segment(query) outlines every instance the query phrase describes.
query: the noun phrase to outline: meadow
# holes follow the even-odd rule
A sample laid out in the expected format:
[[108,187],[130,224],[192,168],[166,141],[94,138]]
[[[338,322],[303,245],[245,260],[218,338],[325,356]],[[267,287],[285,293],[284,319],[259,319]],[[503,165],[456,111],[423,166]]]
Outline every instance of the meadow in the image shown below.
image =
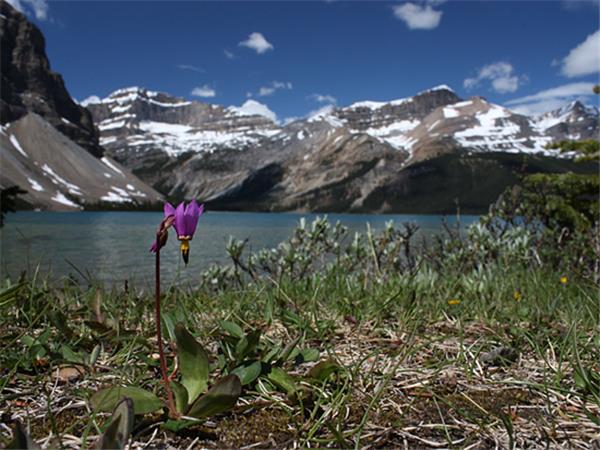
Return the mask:
[[[66,278],[54,283],[33,273],[14,281],[5,280],[0,295],[0,436],[9,449],[13,434],[28,448],[67,448],[122,447],[129,439],[129,448],[504,448],[593,448],[600,445],[600,309],[598,291],[597,233],[573,235],[570,239],[545,233],[536,222],[508,221],[489,214],[463,232],[449,225],[441,235],[419,241],[414,226],[389,224],[383,231],[350,234],[344,227],[320,218],[311,223],[301,222],[290,238],[275,248],[248,255],[243,241],[231,240],[226,248],[232,263],[214,266],[199,276],[197,286],[175,283],[162,287],[162,335],[179,413],[175,418],[168,411],[157,349],[154,293],[124,285],[105,290],[90,280],[86,286]],[[191,356],[207,361],[200,375],[188,367]],[[122,385],[122,395],[98,396]],[[134,398],[124,410],[119,396]],[[175,251],[170,241],[162,252]],[[192,389],[200,399],[192,404]]]

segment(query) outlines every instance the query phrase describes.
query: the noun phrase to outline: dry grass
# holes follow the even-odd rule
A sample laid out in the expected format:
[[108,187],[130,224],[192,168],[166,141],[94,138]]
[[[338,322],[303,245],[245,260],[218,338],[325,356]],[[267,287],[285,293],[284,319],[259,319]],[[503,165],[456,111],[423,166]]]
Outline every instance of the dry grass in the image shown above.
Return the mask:
[[[346,367],[344,372],[300,401],[278,393],[247,392],[234,411],[217,417],[177,435],[161,429],[162,416],[145,417],[137,426],[130,448],[293,448],[318,446],[372,448],[568,448],[597,448],[600,443],[600,426],[589,418],[590,414],[600,417],[600,407],[580,394],[570,380],[572,368],[549,349],[543,357],[532,349],[521,352],[511,360],[490,360],[482,349],[491,348],[492,337],[501,332],[479,322],[461,326],[454,320],[448,318],[422,330],[416,335],[407,330],[394,332],[373,329],[368,323],[356,328],[345,322],[338,322],[335,333],[325,345],[330,356]],[[45,448],[53,448],[59,440],[64,448],[79,448],[96,440],[103,421],[102,415],[94,416],[86,400],[88,393],[98,387],[116,381],[109,360],[100,361],[96,372],[87,372],[66,382],[57,377],[58,369],[49,369],[44,376],[13,375],[3,390],[4,399],[0,411],[3,423],[18,419],[28,424],[31,435]],[[557,371],[561,371],[564,382],[558,385],[548,380]],[[295,367],[297,376],[307,371],[311,363]],[[8,427],[2,424],[2,435],[8,435]],[[275,323],[272,330],[281,329],[281,324]]]

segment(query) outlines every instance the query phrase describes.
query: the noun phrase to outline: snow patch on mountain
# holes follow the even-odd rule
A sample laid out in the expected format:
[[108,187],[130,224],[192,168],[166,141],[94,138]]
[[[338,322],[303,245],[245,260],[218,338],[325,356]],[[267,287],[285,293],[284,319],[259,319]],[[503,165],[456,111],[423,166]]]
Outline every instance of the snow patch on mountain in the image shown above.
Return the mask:
[[121,174],[119,175],[124,175],[122,171],[113,163],[106,157],[102,157],[101,159],[102,163],[103,163],[115,172]]
[[30,184],[32,189],[39,192],[43,192],[44,190],[40,183],[39,183],[35,180],[29,177],[27,177],[27,179]]
[[23,156],[28,157],[27,153],[24,151],[20,144],[18,140],[15,136],[11,134],[9,138],[10,141],[16,150],[23,155]]
[[55,195],[50,199],[56,202],[70,207],[74,207],[81,210],[81,206],[74,202],[70,200],[63,194],[59,191],[57,191]]
[[376,110],[388,105],[395,106],[414,101],[412,97],[407,98],[403,98],[385,102],[373,101],[362,101],[354,103],[344,109],[351,109],[366,108],[372,110]]
[[510,119],[512,113],[508,110],[498,106],[492,105],[487,111],[478,113],[474,116],[480,123],[465,130],[454,133],[454,138],[462,147],[484,151],[503,151],[515,153],[521,152],[526,153],[536,153],[541,152],[549,154],[556,154],[557,152],[544,149],[545,144],[549,143],[552,139],[541,136],[521,136],[521,127]]
[[277,117],[275,113],[267,107],[268,106],[257,101],[250,99],[249,98],[242,106],[238,107],[232,106],[228,108],[229,112],[234,115],[247,116],[259,115],[267,118],[276,123],[277,121]]
[[50,178],[53,184],[58,185],[62,185],[67,188],[69,193],[80,196],[82,195],[80,187],[74,184],[67,181],[61,177],[57,174],[55,172],[51,167],[46,164],[42,165],[42,171]]
[[446,90],[451,92],[455,92],[452,88],[445,84],[441,84],[433,87],[424,91],[419,92],[417,95],[421,95],[436,91],[442,90]]

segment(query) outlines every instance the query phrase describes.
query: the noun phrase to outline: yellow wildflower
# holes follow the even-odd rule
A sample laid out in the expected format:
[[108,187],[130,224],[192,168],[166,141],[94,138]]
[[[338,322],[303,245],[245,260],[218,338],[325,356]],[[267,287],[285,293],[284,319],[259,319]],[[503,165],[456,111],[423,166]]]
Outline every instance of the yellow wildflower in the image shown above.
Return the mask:
[[460,304],[460,300],[458,299],[451,299],[446,302],[450,305],[456,305]]
[[518,290],[515,290],[513,296],[514,300],[516,301],[520,301],[522,297],[522,293]]
[[560,279],[560,283],[564,285],[566,285],[568,282],[568,277],[566,276],[561,276]]

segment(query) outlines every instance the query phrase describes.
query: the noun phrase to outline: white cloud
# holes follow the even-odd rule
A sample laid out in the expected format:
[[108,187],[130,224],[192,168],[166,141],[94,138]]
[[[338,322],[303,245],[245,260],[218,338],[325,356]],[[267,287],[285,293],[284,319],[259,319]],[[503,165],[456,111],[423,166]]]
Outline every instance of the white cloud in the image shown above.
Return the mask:
[[590,34],[581,44],[571,50],[569,54],[563,59],[562,74],[570,78],[580,76],[588,75],[600,72],[600,29],[594,33]]
[[334,97],[330,95],[324,95],[316,93],[315,94],[311,94],[308,98],[315,101],[319,103],[323,103],[336,104],[338,100]]
[[574,100],[579,100],[584,101],[594,95],[592,91],[594,83],[581,82],[577,83],[572,83],[541,91],[535,94],[514,99],[504,103],[512,110],[523,114],[532,115],[540,114],[563,106],[567,103]]
[[14,8],[26,14],[32,11],[37,19],[43,21],[48,20],[48,12],[49,6],[46,0],[7,0]]
[[193,96],[207,98],[215,97],[216,95],[216,91],[208,85],[203,85],[205,86],[196,87],[191,91],[191,95]]
[[193,71],[199,73],[205,73],[206,71],[200,67],[192,65],[186,64],[180,64],[176,67],[182,70],[186,70]]
[[227,59],[233,59],[235,58],[235,54],[232,52],[226,49],[224,49],[224,54]]
[[255,100],[250,99],[245,102],[242,106],[233,108],[240,114],[245,115],[260,115],[265,117],[273,121],[273,122],[277,122],[277,118],[276,113],[269,109],[267,105],[261,103]]
[[502,94],[515,92],[523,82],[527,81],[527,76],[515,76],[513,66],[507,62],[497,62],[485,66],[480,69],[475,77],[464,79],[463,86],[467,89],[472,89],[478,86],[484,81],[489,81],[493,90]]
[[269,50],[273,50],[274,46],[266,40],[262,34],[258,32],[254,32],[249,35],[248,39],[239,43],[239,46],[242,46],[250,48],[254,50],[259,54],[263,54]]
[[[258,93],[256,94],[258,97],[262,97],[269,96],[273,94],[278,90],[292,90],[293,86],[291,82],[272,81],[271,83],[266,86],[260,87]],[[247,93],[247,97],[252,97],[252,93]]]
[[436,11],[432,7],[443,2],[429,2],[425,5],[408,2],[394,7],[393,10],[395,16],[405,22],[409,29],[419,29],[428,30],[437,28],[440,23],[442,15],[442,11]]

